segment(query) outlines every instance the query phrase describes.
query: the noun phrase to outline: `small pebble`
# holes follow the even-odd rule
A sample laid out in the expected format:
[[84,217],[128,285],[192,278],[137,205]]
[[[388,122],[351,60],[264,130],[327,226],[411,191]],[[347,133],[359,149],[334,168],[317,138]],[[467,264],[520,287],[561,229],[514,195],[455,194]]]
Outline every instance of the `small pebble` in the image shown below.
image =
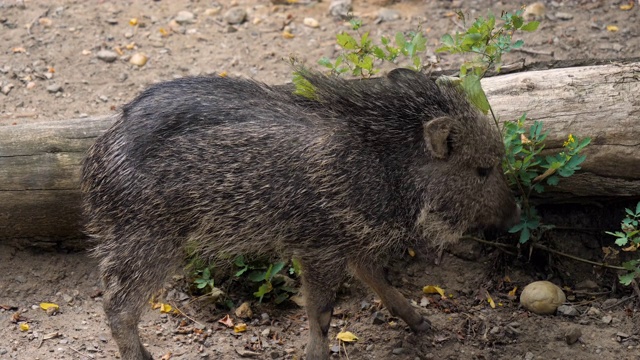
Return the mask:
[[392,350],[392,354],[395,355],[402,355],[405,351],[405,349],[403,348],[395,348]]
[[399,11],[392,9],[385,8],[381,8],[378,12],[378,17],[381,21],[388,22],[389,22],[401,19],[401,15]]
[[315,19],[314,18],[306,17],[305,19],[304,17],[303,24],[306,26],[313,28],[317,28],[320,26],[319,22]]
[[247,15],[247,13],[245,9],[241,7],[232,7],[224,14],[223,18],[227,24],[233,25],[235,24],[239,24],[243,23],[246,19]]
[[190,24],[194,23],[195,19],[195,15],[192,13],[188,11],[179,11],[174,20],[179,24],[181,25]]
[[48,86],[47,85],[46,90],[50,93],[56,93],[62,91],[62,87],[58,84],[52,84]]
[[131,64],[136,65],[140,67],[144,66],[147,62],[148,58],[145,54],[141,53],[136,53],[131,56],[131,57],[129,61]]
[[571,327],[565,334],[565,340],[568,345],[571,345],[577,342],[582,335],[581,330],[577,327]]
[[332,0],[329,6],[329,11],[330,15],[337,17],[346,17],[352,9],[352,0]]
[[574,15],[570,13],[562,12],[557,12],[555,15],[556,18],[562,20],[569,20],[573,19]]
[[97,53],[97,58],[108,63],[114,62],[118,57],[118,55],[116,52],[109,50],[102,50]]

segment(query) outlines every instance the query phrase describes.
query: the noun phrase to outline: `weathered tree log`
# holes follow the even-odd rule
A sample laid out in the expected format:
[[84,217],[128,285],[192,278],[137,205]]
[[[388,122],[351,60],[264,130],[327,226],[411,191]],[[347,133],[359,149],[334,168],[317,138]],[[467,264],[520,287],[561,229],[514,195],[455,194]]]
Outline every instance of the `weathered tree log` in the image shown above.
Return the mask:
[[[483,79],[483,85],[495,112],[503,121],[512,120],[527,112],[529,121],[540,120],[551,132],[547,142],[547,149],[553,150],[561,147],[570,132],[579,137],[592,137],[592,144],[584,150],[587,157],[580,173],[561,181],[556,190],[572,196],[640,196],[640,63],[592,66],[535,71],[504,75]],[[80,169],[85,150],[114,122],[114,116],[0,126],[0,242],[15,242],[25,238],[27,244],[62,244],[67,247],[83,246],[82,240],[75,242],[69,239],[81,239],[79,189]]]

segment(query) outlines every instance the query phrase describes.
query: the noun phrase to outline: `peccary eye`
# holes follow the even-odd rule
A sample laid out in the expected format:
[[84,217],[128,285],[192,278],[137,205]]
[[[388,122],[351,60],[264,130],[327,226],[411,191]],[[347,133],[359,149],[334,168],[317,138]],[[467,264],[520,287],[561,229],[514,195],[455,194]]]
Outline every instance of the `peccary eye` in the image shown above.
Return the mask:
[[491,167],[479,167],[478,166],[477,171],[478,176],[483,177],[488,177],[491,173],[493,168]]

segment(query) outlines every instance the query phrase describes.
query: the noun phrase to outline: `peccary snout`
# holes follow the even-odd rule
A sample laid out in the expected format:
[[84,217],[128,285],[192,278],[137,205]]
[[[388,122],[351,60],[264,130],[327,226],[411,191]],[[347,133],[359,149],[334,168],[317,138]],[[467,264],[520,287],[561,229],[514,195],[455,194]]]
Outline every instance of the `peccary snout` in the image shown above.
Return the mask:
[[437,85],[423,74],[397,69],[386,77],[368,81],[348,81],[302,71],[302,75],[316,88],[312,100],[294,95],[285,87],[272,87],[248,80],[213,77],[183,78],[151,86],[123,108],[118,120],[89,150],[83,167],[82,188],[87,233],[98,242],[93,254],[100,259],[100,271],[105,286],[104,309],[123,360],[152,359],[138,337],[137,323],[148,298],[160,288],[172,265],[179,266],[187,246],[204,258],[268,253],[297,258],[303,266],[302,280],[309,323],[308,360],[329,359],[327,336],[336,292],[348,267],[378,294],[388,310],[405,321],[415,331],[426,331],[430,325],[384,277],[383,267],[387,258],[410,247],[443,246],[458,239],[468,228],[505,225],[517,219],[518,208],[499,168],[504,146],[494,125],[479,113],[453,85]]

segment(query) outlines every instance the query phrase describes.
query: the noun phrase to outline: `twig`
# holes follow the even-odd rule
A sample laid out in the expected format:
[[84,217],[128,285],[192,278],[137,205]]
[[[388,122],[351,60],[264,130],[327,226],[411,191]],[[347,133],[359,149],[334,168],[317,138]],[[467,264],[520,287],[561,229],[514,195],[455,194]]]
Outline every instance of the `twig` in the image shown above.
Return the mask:
[[506,253],[513,256],[516,256],[517,254],[513,252],[506,249],[507,248],[515,248],[515,246],[500,243],[492,242],[478,238],[471,236],[463,236],[462,239],[469,239],[474,240],[478,242],[492,246],[493,246]]
[[69,348],[81,356],[84,357],[92,359],[96,358],[93,355],[89,354],[84,354],[78,350],[70,346],[69,347]]
[[634,297],[632,296],[628,296],[621,299],[614,304],[604,307],[602,307],[602,310],[607,310],[615,307],[620,305],[625,302],[626,302]]
[[568,254],[555,250],[549,248],[543,245],[537,244],[532,244],[533,247],[539,249],[543,250],[562,256],[578,261],[598,266],[611,269],[620,270],[627,270],[624,268],[619,266],[609,265],[605,263],[600,263],[593,261],[585,259],[572,255]]
[[521,48],[517,48],[519,49],[512,49],[512,51],[517,51],[528,54],[537,55],[542,55],[554,57],[554,51],[544,51],[527,49]]
[[206,325],[200,322],[189,316],[184,312],[181,310],[174,304],[174,306],[173,306],[175,309],[177,311],[183,316],[195,323],[204,328]]
[[[572,259],[578,261],[602,267],[617,270],[626,270],[625,268],[604,263],[601,263],[585,259],[572,255],[568,254],[555,250],[549,248],[543,245],[533,243],[535,244],[530,245],[535,248],[549,252],[554,254]],[[503,244],[493,242],[481,239],[471,236],[465,236],[462,238],[475,240],[475,241],[489,245],[500,248],[504,251],[503,247],[513,248],[514,246]],[[640,295],[640,289],[639,292]]]

